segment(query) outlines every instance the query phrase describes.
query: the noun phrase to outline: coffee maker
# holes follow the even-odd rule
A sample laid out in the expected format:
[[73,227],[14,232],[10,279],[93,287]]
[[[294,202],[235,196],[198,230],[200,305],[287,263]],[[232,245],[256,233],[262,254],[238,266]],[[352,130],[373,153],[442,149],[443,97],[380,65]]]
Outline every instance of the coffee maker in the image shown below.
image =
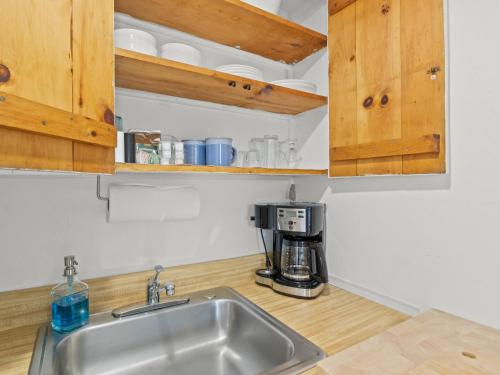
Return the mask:
[[[269,287],[279,293],[302,298],[315,298],[320,294],[328,280],[328,275],[325,255],[326,225],[326,205],[318,203],[294,203],[286,204],[272,203],[270,204],[256,204],[254,220],[256,227],[260,229],[266,252],[266,268],[256,270],[256,282],[261,285]],[[272,231],[272,249],[267,249],[263,230]]]

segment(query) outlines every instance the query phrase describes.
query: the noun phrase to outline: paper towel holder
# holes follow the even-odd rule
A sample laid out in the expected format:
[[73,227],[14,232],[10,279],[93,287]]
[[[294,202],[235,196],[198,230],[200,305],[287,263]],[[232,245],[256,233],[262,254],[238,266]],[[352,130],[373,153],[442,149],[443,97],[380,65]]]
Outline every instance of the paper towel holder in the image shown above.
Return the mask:
[[109,211],[109,204],[110,200],[109,197],[105,197],[101,195],[101,176],[97,174],[97,178],[96,195],[98,199],[99,200],[106,201],[107,203],[108,209]]

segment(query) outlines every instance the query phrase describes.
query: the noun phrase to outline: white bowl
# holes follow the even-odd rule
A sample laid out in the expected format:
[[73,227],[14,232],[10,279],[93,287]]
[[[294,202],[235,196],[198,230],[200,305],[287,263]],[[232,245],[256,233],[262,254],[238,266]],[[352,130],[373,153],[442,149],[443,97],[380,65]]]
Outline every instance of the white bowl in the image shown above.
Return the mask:
[[282,0],[241,0],[244,2],[274,14],[278,14],[279,9],[281,5]]
[[201,52],[197,49],[189,45],[180,43],[168,43],[161,46],[161,57],[172,60],[187,64],[195,65],[199,66],[201,63]]
[[311,81],[295,79],[287,79],[283,80],[277,80],[270,83],[279,86],[306,92],[312,93],[316,93],[317,91],[317,85]]
[[148,33],[141,30],[133,29],[119,29],[114,31],[115,39],[115,47],[122,48],[134,51],[151,55],[157,55],[156,42],[154,36]]

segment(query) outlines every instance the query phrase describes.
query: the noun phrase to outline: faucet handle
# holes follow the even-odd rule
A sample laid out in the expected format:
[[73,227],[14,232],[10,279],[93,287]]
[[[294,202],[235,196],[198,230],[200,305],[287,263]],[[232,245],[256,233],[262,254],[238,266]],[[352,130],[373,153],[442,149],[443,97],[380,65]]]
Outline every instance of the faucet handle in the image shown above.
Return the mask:
[[159,265],[155,265],[154,268],[155,275],[153,276],[149,279],[149,285],[156,284],[159,282],[159,274],[165,270],[163,266]]
[[171,282],[172,281],[167,281],[164,286],[167,296],[174,296],[175,294],[175,283]]

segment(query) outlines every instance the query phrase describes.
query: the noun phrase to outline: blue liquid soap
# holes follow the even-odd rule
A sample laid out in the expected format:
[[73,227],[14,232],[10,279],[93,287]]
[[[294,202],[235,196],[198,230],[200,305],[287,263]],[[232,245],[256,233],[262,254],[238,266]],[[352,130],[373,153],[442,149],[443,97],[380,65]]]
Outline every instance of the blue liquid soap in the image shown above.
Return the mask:
[[52,327],[55,331],[62,332],[70,332],[88,323],[89,317],[89,304],[87,296],[80,293],[78,294],[64,297],[52,303]]
[[63,276],[65,276],[66,280],[52,289],[51,293],[52,299],[51,307],[52,313],[52,326],[53,330],[63,333],[70,332],[88,323],[89,319],[88,285],[78,280],[77,276],[77,271],[75,267],[78,263],[75,261],[73,256],[65,257],[65,270]]

